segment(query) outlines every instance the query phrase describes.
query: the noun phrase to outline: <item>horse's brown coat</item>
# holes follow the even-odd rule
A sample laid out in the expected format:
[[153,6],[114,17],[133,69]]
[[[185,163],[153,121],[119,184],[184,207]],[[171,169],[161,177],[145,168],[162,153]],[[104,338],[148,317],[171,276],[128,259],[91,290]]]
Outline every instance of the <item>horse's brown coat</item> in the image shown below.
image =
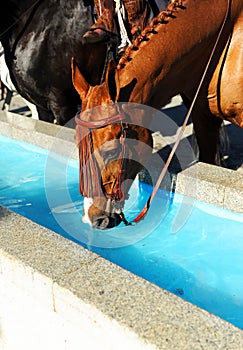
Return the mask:
[[[102,128],[92,129],[92,148],[101,173],[101,177],[100,182],[102,183],[107,195],[111,194],[121,169],[121,160],[120,156],[121,148],[120,140],[122,129],[121,123],[114,123],[106,126]],[[111,65],[107,71],[107,79],[99,86],[90,86],[80,72],[74,60],[72,60],[72,65],[73,83],[83,103],[82,108],[81,119],[88,121],[92,121],[106,118],[119,114],[118,106],[114,104],[110,96],[107,80]],[[136,125],[136,119],[133,118],[133,123],[128,123],[128,127],[126,143],[126,169],[123,186],[124,188],[124,195],[126,196],[133,181],[137,174],[141,169],[141,165],[136,160],[146,159],[150,157],[152,150],[152,139],[150,131],[143,127]],[[89,209],[88,213],[92,226],[101,229],[108,228],[118,225],[121,221],[119,217],[116,213],[112,204],[103,194],[98,196],[93,196],[93,203]],[[76,126],[76,141],[79,148],[80,158],[80,172],[83,172],[82,153],[88,151],[81,148],[84,143],[80,143],[80,125]],[[89,182],[93,183],[97,181],[97,176],[92,176],[91,171]],[[140,112],[136,112],[136,118],[143,118]],[[117,149],[117,153],[109,159],[109,154],[111,154]],[[136,140],[142,140],[143,148]],[[102,105],[98,110],[98,115],[96,107]],[[122,207],[124,202],[118,204]]]
[[[218,143],[220,122],[221,118],[243,127],[243,15],[243,4],[242,0],[226,0],[218,1],[204,0],[200,1],[190,0],[180,0],[173,3],[155,19],[151,23],[140,38],[134,42],[132,47],[128,48],[124,56],[119,63],[116,73],[116,79],[120,92],[117,99],[142,103],[158,108],[162,107],[169,99],[177,94],[182,94],[192,100],[208,60],[223,20],[227,13],[227,6],[229,1],[230,13],[212,61],[193,113],[193,120],[200,151],[199,160],[215,164]],[[132,91],[128,87],[128,83],[135,79],[136,83]],[[219,116],[219,120],[214,118]]]
[[[210,56],[222,24],[226,15],[227,20],[195,105],[193,111],[193,122],[199,148],[199,161],[216,164],[220,128],[223,118],[243,128],[243,0],[176,0],[165,10],[160,13],[126,51],[115,70],[116,92],[115,101],[135,102],[159,108],[165,105],[170,98],[178,94],[185,96],[188,101],[192,101]],[[84,95],[77,78],[73,76],[74,84],[83,101],[83,110],[105,103],[110,99],[109,94],[108,73],[106,80],[100,87],[86,87],[86,94]],[[101,139],[106,132],[105,128],[100,134]],[[118,137],[114,132],[114,138]],[[230,9],[227,13],[228,4]]]

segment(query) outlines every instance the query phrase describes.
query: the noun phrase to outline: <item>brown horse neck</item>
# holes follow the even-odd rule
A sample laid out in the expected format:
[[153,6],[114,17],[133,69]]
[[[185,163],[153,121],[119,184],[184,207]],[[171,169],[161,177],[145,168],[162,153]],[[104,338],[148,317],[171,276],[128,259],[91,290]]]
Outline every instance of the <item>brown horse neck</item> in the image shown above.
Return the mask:
[[[190,0],[175,0],[166,10],[161,12],[151,23],[126,51],[123,58],[119,61],[116,78],[120,89],[126,86],[133,78],[136,82],[129,97],[130,101],[148,104],[154,107],[161,107],[168,99],[177,94],[189,89],[187,76],[194,77],[196,82],[205,66],[221,24],[227,11],[227,6],[228,0],[221,1],[220,5],[215,1],[202,0],[198,2]],[[158,90],[163,89],[163,96],[160,96],[160,103],[155,95]],[[176,79],[177,83],[169,84]]]

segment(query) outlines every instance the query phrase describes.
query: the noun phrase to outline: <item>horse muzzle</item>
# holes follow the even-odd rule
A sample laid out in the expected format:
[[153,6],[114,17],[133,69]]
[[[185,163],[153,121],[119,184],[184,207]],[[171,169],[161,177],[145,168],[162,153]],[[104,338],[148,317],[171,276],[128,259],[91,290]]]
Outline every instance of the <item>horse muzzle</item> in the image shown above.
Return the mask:
[[94,215],[92,219],[92,228],[97,229],[103,230],[112,228],[117,226],[121,223],[121,219],[119,215],[118,214],[114,214],[110,215],[110,216],[105,213],[99,213],[98,215]]
[[117,208],[113,207],[112,203],[108,200],[104,201],[98,200],[98,201],[88,198],[84,198],[84,205],[83,222],[89,224],[92,228],[97,229],[103,230],[112,228],[117,226],[121,223],[122,219],[121,210],[117,210]]

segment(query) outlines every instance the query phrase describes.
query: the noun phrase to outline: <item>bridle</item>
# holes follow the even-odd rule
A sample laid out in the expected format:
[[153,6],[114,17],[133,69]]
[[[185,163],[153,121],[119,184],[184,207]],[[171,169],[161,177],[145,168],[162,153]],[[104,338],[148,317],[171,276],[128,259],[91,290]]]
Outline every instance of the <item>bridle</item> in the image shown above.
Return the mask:
[[[130,222],[127,221],[121,209],[119,208],[119,215],[121,219],[126,225],[130,225],[133,223],[137,223],[142,220],[145,216],[158,190],[177,148],[182,137],[191,114],[198,97],[200,91],[215,52],[222,33],[230,13],[230,8],[231,0],[228,0],[226,15],[225,16],[214,45],[205,69],[193,99],[191,105],[185,118],[182,126],[178,135],[175,143],[168,157],[164,167],[161,172],[152,192],[146,204],[138,216]],[[114,182],[111,194],[107,194],[105,190],[105,196],[111,200],[114,206],[120,203],[126,199],[124,193],[122,186],[125,176],[125,165],[126,145],[126,141],[128,126],[128,124],[124,122],[125,117],[123,113],[117,115],[100,120],[96,121],[87,121],[80,119],[80,113],[77,113],[76,117],[75,117],[77,125],[84,127],[89,129],[89,136],[92,130],[106,126],[112,123],[121,123],[121,131],[120,142],[122,146],[121,155],[121,163],[119,172],[118,177]],[[105,188],[106,184],[104,182],[101,186]]]
[[128,199],[128,195],[125,195],[124,189],[123,187],[123,183],[125,179],[125,166],[127,158],[126,157],[126,140],[128,128],[128,124],[121,123],[121,134],[119,139],[120,141],[121,146],[120,159],[120,166],[118,171],[118,175],[117,179],[114,179],[105,183],[102,183],[103,188],[104,187],[109,184],[112,183],[112,192],[108,194],[106,190],[106,193],[105,191],[106,197],[111,199],[112,203],[116,203],[126,200],[124,199]]
[[[81,184],[80,189],[81,194],[88,197],[96,195],[100,196],[101,192],[109,200],[110,200],[116,212],[120,217],[123,222],[127,225],[130,223],[126,220],[122,211],[122,207],[121,203],[128,199],[128,194],[125,193],[124,187],[125,173],[127,157],[127,146],[126,142],[129,125],[125,120],[125,116],[123,112],[110,117],[95,121],[87,121],[80,118],[80,112],[78,112],[75,117],[76,123],[79,128],[83,129],[83,132],[80,133],[82,139],[78,140],[79,148],[83,147],[80,144],[84,138],[88,137],[88,140],[91,144],[91,148],[87,151],[91,154],[89,154],[89,162],[96,162],[92,153],[93,148],[92,131],[97,129],[102,128],[111,124],[121,124],[121,133],[119,139],[121,147],[121,151],[119,156],[120,164],[117,178],[115,178],[106,182],[101,182],[99,189],[95,188],[92,188],[92,192],[87,192]],[[111,192],[106,192],[106,186],[111,183]],[[90,176],[89,179],[92,179],[91,171],[90,174],[86,174],[86,176]],[[87,164],[82,164],[82,168],[86,167]],[[85,149],[81,149],[81,152],[85,152]],[[99,180],[97,177],[94,182]],[[96,166],[96,174],[98,170]],[[80,169],[81,173],[84,169]],[[92,183],[91,185],[88,187],[92,187]],[[101,180],[103,178],[100,176]]]

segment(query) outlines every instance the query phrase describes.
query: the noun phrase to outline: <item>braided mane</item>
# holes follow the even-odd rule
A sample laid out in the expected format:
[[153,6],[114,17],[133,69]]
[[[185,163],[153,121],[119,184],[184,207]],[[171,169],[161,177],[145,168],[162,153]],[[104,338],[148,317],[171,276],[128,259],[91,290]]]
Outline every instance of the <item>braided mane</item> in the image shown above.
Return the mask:
[[154,17],[148,25],[142,32],[133,42],[131,46],[127,47],[123,55],[120,59],[118,63],[117,68],[119,70],[125,67],[126,63],[131,61],[133,57],[131,57],[134,52],[139,50],[139,45],[143,42],[149,41],[152,35],[157,34],[158,28],[159,26],[163,24],[167,24],[169,20],[169,18],[175,18],[175,12],[179,9],[185,9],[185,6],[183,5],[186,0],[173,0],[168,6],[165,10],[161,11],[155,18]]

